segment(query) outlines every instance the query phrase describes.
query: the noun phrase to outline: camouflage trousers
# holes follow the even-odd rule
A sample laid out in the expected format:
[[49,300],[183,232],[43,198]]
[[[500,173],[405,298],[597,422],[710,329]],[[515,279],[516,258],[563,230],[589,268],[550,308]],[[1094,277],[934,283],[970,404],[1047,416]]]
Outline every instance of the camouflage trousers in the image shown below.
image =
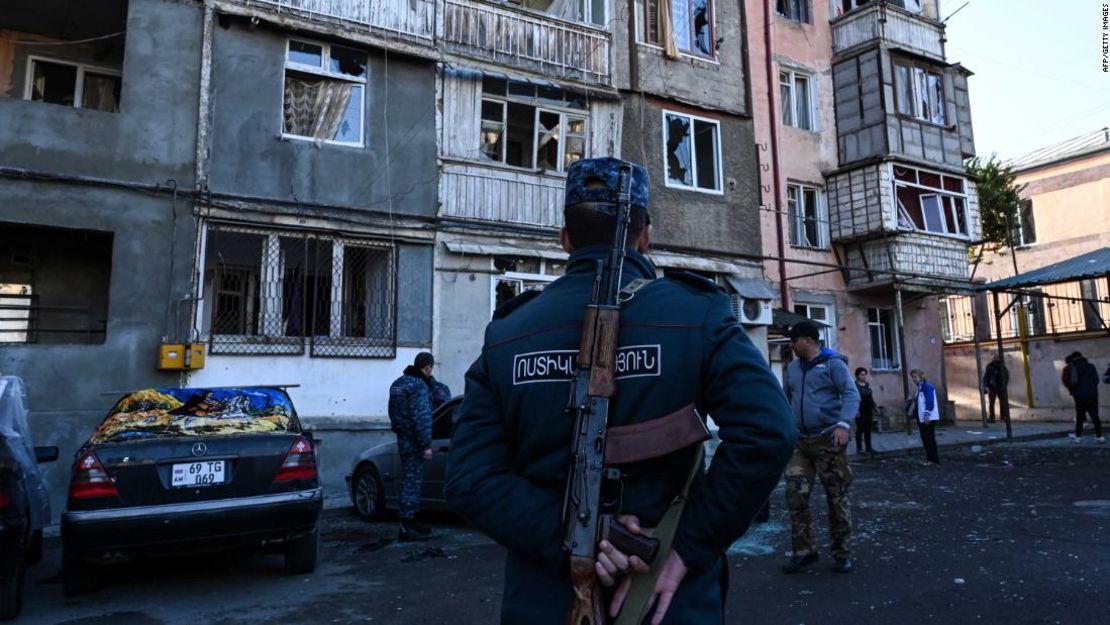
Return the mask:
[[793,555],[804,556],[817,551],[814,539],[812,518],[809,505],[815,476],[819,479],[825,491],[829,513],[831,551],[835,557],[848,557],[851,531],[851,515],[848,493],[852,478],[852,471],[846,457],[846,446],[836,446],[830,435],[799,440],[785,472],[786,485],[785,489],[787,506],[791,516]]
[[408,436],[399,434],[397,438],[398,450],[401,462],[401,468],[399,498],[399,514],[402,519],[413,519],[420,509],[420,498],[424,476],[424,467],[423,448]]

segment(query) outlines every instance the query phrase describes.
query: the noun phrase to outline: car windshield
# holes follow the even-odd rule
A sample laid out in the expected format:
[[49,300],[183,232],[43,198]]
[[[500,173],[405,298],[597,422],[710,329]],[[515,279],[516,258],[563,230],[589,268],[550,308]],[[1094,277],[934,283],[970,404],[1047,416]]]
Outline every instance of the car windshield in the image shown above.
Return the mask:
[[244,388],[222,389],[187,388],[182,389],[156,388],[130,393],[118,402],[91,438],[91,443],[120,442],[125,440],[226,434],[285,432],[296,426],[294,409],[288,396],[283,390],[274,388]]

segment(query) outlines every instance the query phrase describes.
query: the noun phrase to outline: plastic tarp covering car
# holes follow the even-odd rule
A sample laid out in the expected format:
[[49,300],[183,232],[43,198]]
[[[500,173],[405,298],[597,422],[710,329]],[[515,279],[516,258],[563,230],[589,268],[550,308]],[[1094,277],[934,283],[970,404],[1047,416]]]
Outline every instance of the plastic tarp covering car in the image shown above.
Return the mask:
[[231,388],[227,389],[181,388],[156,388],[133,392],[123,397],[115,406],[90,440],[93,444],[129,441],[139,439],[277,432],[287,432],[296,415],[288,395],[282,390],[274,388]]
[[31,529],[42,529],[50,520],[49,496],[38,467],[28,417],[29,409],[26,392],[22,379],[16,376],[2,376],[0,380],[0,436],[24,474],[29,501],[28,506]]

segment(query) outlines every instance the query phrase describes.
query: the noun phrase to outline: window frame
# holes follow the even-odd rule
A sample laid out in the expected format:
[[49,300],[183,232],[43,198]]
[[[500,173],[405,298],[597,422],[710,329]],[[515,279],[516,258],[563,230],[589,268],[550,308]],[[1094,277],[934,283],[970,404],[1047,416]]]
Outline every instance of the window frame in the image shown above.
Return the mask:
[[[967,180],[963,175],[932,170],[914,165],[891,162],[888,170],[893,188],[893,197],[896,209],[894,214],[892,227],[898,230],[906,230],[907,226],[901,224],[899,218],[904,215],[909,224],[908,229],[914,232],[919,232],[931,235],[958,238],[964,240],[970,240],[972,229]],[[934,196],[939,199],[941,216],[946,228],[945,232],[929,231],[925,217],[924,204],[920,206],[922,213],[922,228],[918,228],[905,210],[906,208],[898,196],[898,190],[900,186],[926,191],[919,196],[919,203],[927,196]],[[947,231],[948,217],[943,201],[944,197],[962,199],[963,225],[967,228],[967,233],[951,232]],[[941,181],[940,188],[919,183],[922,172],[940,177]],[[914,171],[914,182],[897,179],[895,168]],[[962,190],[958,192],[944,188],[943,178],[960,180]],[[959,217],[954,213],[957,207],[953,206],[954,216]]]
[[[926,63],[913,61],[903,58],[893,58],[894,96],[895,100],[894,113],[901,118],[931,125],[936,127],[949,129],[953,127],[947,97],[949,90],[947,76],[944,71]],[[926,105],[937,104],[931,101],[933,94],[929,88],[929,76],[938,77],[940,84],[940,110],[943,114],[943,123],[939,123],[926,115],[922,107],[922,95],[929,100]],[[909,103],[903,101],[904,96],[902,88],[899,69],[905,69],[908,77],[909,95],[912,99]],[[924,94],[921,93],[922,85],[918,82],[919,75],[924,78]],[[905,107],[908,111],[902,111]]]
[[[791,247],[802,249],[827,250],[830,248],[830,232],[827,205],[824,190],[814,185],[796,182],[788,182],[786,186],[787,194],[787,212],[791,221],[789,234]],[[810,219],[805,215],[805,194],[808,190],[812,192],[816,203],[814,220],[817,224],[817,231],[818,241],[811,245],[799,243],[795,236],[799,232],[804,233],[804,223]],[[796,192],[795,206],[791,206],[790,191]],[[799,206],[802,210],[800,215],[794,211]],[[803,201],[798,203],[798,197]]]
[[[282,81],[282,105],[279,109],[280,137],[284,139],[313,142],[320,142],[333,145],[351,147],[366,147],[366,127],[367,123],[366,100],[370,68],[368,52],[355,46],[336,44],[342,47],[361,52],[366,58],[366,76],[356,77],[346,74],[332,72],[326,69],[331,58],[331,43],[296,37],[287,37],[284,48]],[[284,103],[285,81],[290,70],[334,80],[339,80],[361,85],[359,108],[360,113],[359,138],[356,142],[321,139],[285,132]],[[294,42],[321,47],[321,64],[315,67],[289,60],[290,46]]]
[[[506,95],[487,93],[483,90],[481,94],[482,104],[486,101],[500,103],[502,110],[502,146],[500,160],[488,158],[482,149],[483,141],[481,134],[482,113],[480,104],[478,110],[479,134],[478,151],[479,163],[495,164],[516,170],[565,176],[568,165],[565,163],[566,153],[566,143],[565,138],[569,133],[569,118],[581,119],[584,123],[584,129],[581,135],[584,140],[584,151],[583,158],[590,158],[591,150],[591,112],[589,108],[561,107],[537,104],[537,97],[527,98],[511,95],[506,90]],[[507,163],[508,117],[508,106],[509,102],[530,106],[533,110],[531,167],[520,166]],[[538,163],[539,138],[541,134],[539,119],[542,112],[560,115],[559,134],[559,161],[557,170],[539,169]]]
[[[819,110],[817,103],[817,86],[815,74],[792,68],[779,68],[779,75],[780,97],[782,86],[788,87],[790,96],[790,103],[780,102],[780,108],[783,115],[778,116],[780,123],[785,126],[816,133],[820,131],[818,120]],[[799,112],[797,95],[798,91],[797,80],[800,76],[806,81],[807,109],[808,126],[798,125]],[[783,118],[786,112],[790,113],[791,123],[787,123]],[[788,82],[783,82],[784,75],[788,78]]]
[[[123,92],[122,77],[122,69],[114,69],[103,66],[41,55],[28,55],[26,61],[23,100],[51,105],[55,103],[32,100],[34,77],[34,62],[41,62],[76,67],[74,91],[74,101],[72,108],[112,114],[119,113],[122,109]],[[85,109],[82,105],[84,90],[84,76],[90,69],[93,73],[101,74],[118,78],[120,82],[120,97],[116,111],[100,111],[96,109]]]
[[491,315],[497,308],[497,287],[500,282],[513,282],[520,283],[522,287],[518,295],[528,290],[526,286],[542,284],[543,286],[540,290],[556,280],[564,274],[551,272],[550,267],[551,263],[562,263],[565,267],[566,261],[559,261],[547,258],[538,258],[540,265],[540,273],[514,272],[501,272],[497,270],[495,257],[489,257],[489,264],[491,271],[490,292],[490,309]]
[[[801,314],[811,320],[817,321],[824,325],[824,327],[819,327],[819,333],[825,346],[835,350],[837,344],[836,325],[836,310],[834,304],[824,303],[795,302],[793,305],[795,314]],[[825,319],[817,319],[811,315],[814,309],[822,309],[825,313]],[[806,312],[799,312],[798,307],[804,307]]]
[[[867,316],[866,323],[868,331],[871,370],[876,371],[892,372],[901,371],[903,364],[901,360],[901,337],[894,310],[889,308],[877,307],[867,307],[866,312]],[[874,344],[872,330],[877,328],[884,344],[879,346],[879,359],[883,358],[882,353],[885,347],[889,348],[886,363],[876,364],[876,345]],[[883,317],[886,313],[889,324],[883,322]],[[890,346],[885,346],[885,340],[890,339]],[[874,311],[874,319],[871,317]]]
[[[1015,215],[1015,223],[1013,224],[1014,246],[1023,248],[1033,246],[1037,244],[1036,230],[1036,219],[1034,209],[1034,203],[1032,198],[1021,198]],[[1031,217],[1029,230],[1032,235],[1031,240],[1027,241],[1027,230],[1024,215],[1026,206]]]
[[[803,6],[805,15],[797,18],[779,11],[778,3],[776,0],[775,14],[780,17],[792,22],[800,24],[813,24],[813,9],[811,0],[786,0],[790,5],[792,9]],[[802,13],[802,11],[794,10],[795,13]]]
[[[710,30],[709,37],[712,50],[711,54],[704,54],[697,50],[696,46],[689,50],[685,50],[679,47],[676,40],[675,46],[681,56],[719,65],[715,20],[716,16],[715,4],[717,0],[707,0],[707,10],[709,15],[708,24]],[[635,8],[636,12],[636,40],[638,44],[660,50],[664,49],[664,43],[660,41],[654,41],[650,36],[650,31],[648,3],[653,0],[637,0]],[[687,4],[691,9],[692,17],[692,0],[686,0]],[[691,29],[691,42],[694,38],[694,33]],[[659,2],[670,0],[657,0]]]
[[[714,195],[724,195],[724,170],[722,156],[721,125],[720,120],[668,109],[662,109],[662,129],[663,169],[665,187]],[[667,119],[668,115],[683,117],[689,120],[691,131],[690,135],[692,179],[694,184],[690,186],[673,181],[669,174],[669,168],[667,148],[668,136],[668,128]],[[713,124],[715,131],[715,177],[717,184],[717,189],[706,189],[697,185],[698,171],[697,156],[694,141],[694,121]]]
[[[399,308],[399,247],[392,242],[375,239],[363,239],[304,230],[285,229],[212,221],[204,226],[200,261],[198,265],[198,341],[208,343],[210,354],[236,356],[308,356],[318,358],[388,359],[396,356],[400,323]],[[299,334],[287,334],[282,329],[288,320],[282,317],[285,300],[284,290],[296,286],[289,282],[281,250],[283,238],[303,247],[307,254],[309,242],[330,245],[330,262],[326,256],[312,276],[336,275],[336,259],[345,264],[348,249],[365,249],[377,251],[388,265],[384,274],[388,281],[385,292],[389,313],[384,335],[371,335],[369,328],[362,336],[348,336],[346,328],[353,321],[343,299],[349,294],[345,279],[327,284],[327,315],[321,318],[328,328],[327,335],[317,332],[316,289],[308,287],[308,259],[299,280],[302,284],[302,326]],[[224,333],[214,330],[221,288],[219,262],[208,263],[212,257],[213,232],[259,237],[261,255],[254,264],[247,265],[246,289],[232,292],[246,298],[241,326],[254,331],[243,333]],[[278,301],[267,300],[266,291],[281,294]],[[341,263],[339,270],[345,276],[346,265]],[[275,309],[279,313],[277,318],[270,316]]]

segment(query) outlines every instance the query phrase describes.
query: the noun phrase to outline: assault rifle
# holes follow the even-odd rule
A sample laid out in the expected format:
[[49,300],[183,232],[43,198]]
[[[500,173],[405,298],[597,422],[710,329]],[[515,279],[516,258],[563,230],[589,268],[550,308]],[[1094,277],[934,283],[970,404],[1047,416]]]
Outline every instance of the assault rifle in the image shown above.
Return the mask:
[[619,470],[605,467],[606,444],[610,401],[615,392],[615,362],[619,330],[620,289],[630,217],[631,166],[625,165],[620,168],[618,199],[615,209],[616,228],[614,245],[606,260],[598,260],[591,303],[586,307],[583,329],[568,409],[575,414],[571,463],[564,502],[565,549],[570,553],[570,573],[575,592],[575,599],[568,618],[568,625],[602,625],[606,622],[600,586],[595,569],[598,542],[604,538],[625,554],[636,555],[649,564],[657,555],[659,543],[655,539],[632,534],[611,517],[620,507]]

